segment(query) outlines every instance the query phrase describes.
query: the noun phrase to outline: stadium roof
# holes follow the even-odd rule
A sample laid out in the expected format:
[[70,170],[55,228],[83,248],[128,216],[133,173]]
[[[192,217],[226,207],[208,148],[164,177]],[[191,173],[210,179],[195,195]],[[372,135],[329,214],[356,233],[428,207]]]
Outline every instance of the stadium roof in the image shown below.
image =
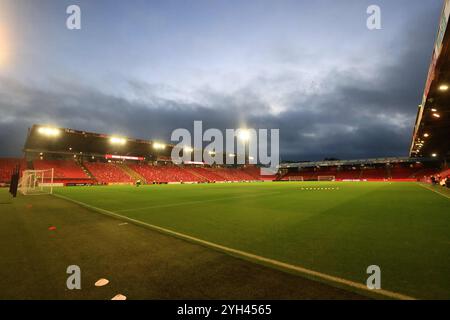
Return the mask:
[[107,154],[127,156],[144,157],[147,159],[154,159],[156,155],[161,156],[166,156],[170,155],[170,150],[172,146],[149,140],[143,140],[104,134],[101,134],[65,128],[57,128],[49,126],[35,124],[29,130],[24,147],[24,152],[29,153],[40,153],[40,152],[71,155],[81,154],[92,156],[104,156]]
[[448,26],[448,22],[450,14],[450,0],[446,0],[443,8],[430,66],[424,91],[422,103],[419,107],[410,148],[410,156],[415,157],[434,157],[444,159],[449,157],[450,143],[450,32]]
[[437,161],[433,158],[420,158],[398,157],[387,157],[385,158],[362,159],[350,160],[342,160],[322,161],[306,162],[288,163],[284,163],[280,164],[279,168],[306,168],[310,167],[331,166],[348,166],[373,165],[378,164],[401,163],[423,162],[432,161]]

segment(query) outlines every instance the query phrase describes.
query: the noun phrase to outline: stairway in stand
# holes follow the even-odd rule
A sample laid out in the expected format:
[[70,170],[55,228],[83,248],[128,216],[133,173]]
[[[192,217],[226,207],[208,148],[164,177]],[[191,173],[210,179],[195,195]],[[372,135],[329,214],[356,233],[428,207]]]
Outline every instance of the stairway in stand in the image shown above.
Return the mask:
[[121,163],[116,163],[115,165],[119,168],[123,170],[126,174],[136,181],[139,180],[144,184],[145,184],[147,183],[146,179],[135,171],[130,168],[125,164]]
[[187,169],[189,168],[185,168],[186,171],[197,177],[203,182],[207,182],[208,180],[208,179],[199,173],[193,170]]
[[82,169],[87,175],[89,177],[95,181],[97,181],[97,180],[87,168],[83,163],[83,161],[82,163],[81,161],[77,163],[80,165]]

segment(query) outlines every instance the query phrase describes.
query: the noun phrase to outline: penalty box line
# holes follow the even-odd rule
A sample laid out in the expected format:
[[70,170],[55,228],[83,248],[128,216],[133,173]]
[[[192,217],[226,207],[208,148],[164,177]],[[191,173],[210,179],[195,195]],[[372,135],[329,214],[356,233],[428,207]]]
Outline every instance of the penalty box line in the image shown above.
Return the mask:
[[204,240],[172,230],[130,218],[111,211],[100,208],[57,194],[53,194],[54,196],[71,202],[105,215],[130,222],[162,233],[218,250],[219,251],[249,260],[258,262],[264,265],[268,265],[274,267],[305,275],[317,279],[324,280],[336,284],[345,286],[367,292],[371,294],[377,294],[384,297],[402,300],[416,300],[416,298],[399,293],[383,289],[378,289],[370,290],[366,285],[342,278],[330,275],[309,269],[300,266],[287,263],[257,255]]

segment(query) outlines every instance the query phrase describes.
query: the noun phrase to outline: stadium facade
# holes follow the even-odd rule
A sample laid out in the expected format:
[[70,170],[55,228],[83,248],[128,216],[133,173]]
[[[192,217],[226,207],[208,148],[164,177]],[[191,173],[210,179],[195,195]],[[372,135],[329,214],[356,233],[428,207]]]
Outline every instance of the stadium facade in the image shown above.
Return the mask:
[[448,25],[450,14],[450,0],[446,0],[443,7],[438,30],[427,77],[424,90],[422,101],[418,108],[416,120],[409,152],[411,157],[432,157],[441,159],[446,167],[450,157],[450,33]]

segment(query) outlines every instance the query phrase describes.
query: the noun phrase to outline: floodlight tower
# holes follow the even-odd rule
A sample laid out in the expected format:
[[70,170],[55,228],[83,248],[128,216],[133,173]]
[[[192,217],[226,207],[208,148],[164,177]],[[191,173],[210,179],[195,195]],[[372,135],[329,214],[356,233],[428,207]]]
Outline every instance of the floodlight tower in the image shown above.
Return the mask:
[[246,165],[248,163],[247,152],[248,141],[250,140],[250,133],[248,129],[239,129],[238,135],[238,139],[242,141],[244,145],[244,164]]
[[155,152],[156,156],[156,162],[158,158],[158,156],[160,151],[165,150],[166,146],[166,144],[157,142],[153,142],[152,145],[153,148]]

